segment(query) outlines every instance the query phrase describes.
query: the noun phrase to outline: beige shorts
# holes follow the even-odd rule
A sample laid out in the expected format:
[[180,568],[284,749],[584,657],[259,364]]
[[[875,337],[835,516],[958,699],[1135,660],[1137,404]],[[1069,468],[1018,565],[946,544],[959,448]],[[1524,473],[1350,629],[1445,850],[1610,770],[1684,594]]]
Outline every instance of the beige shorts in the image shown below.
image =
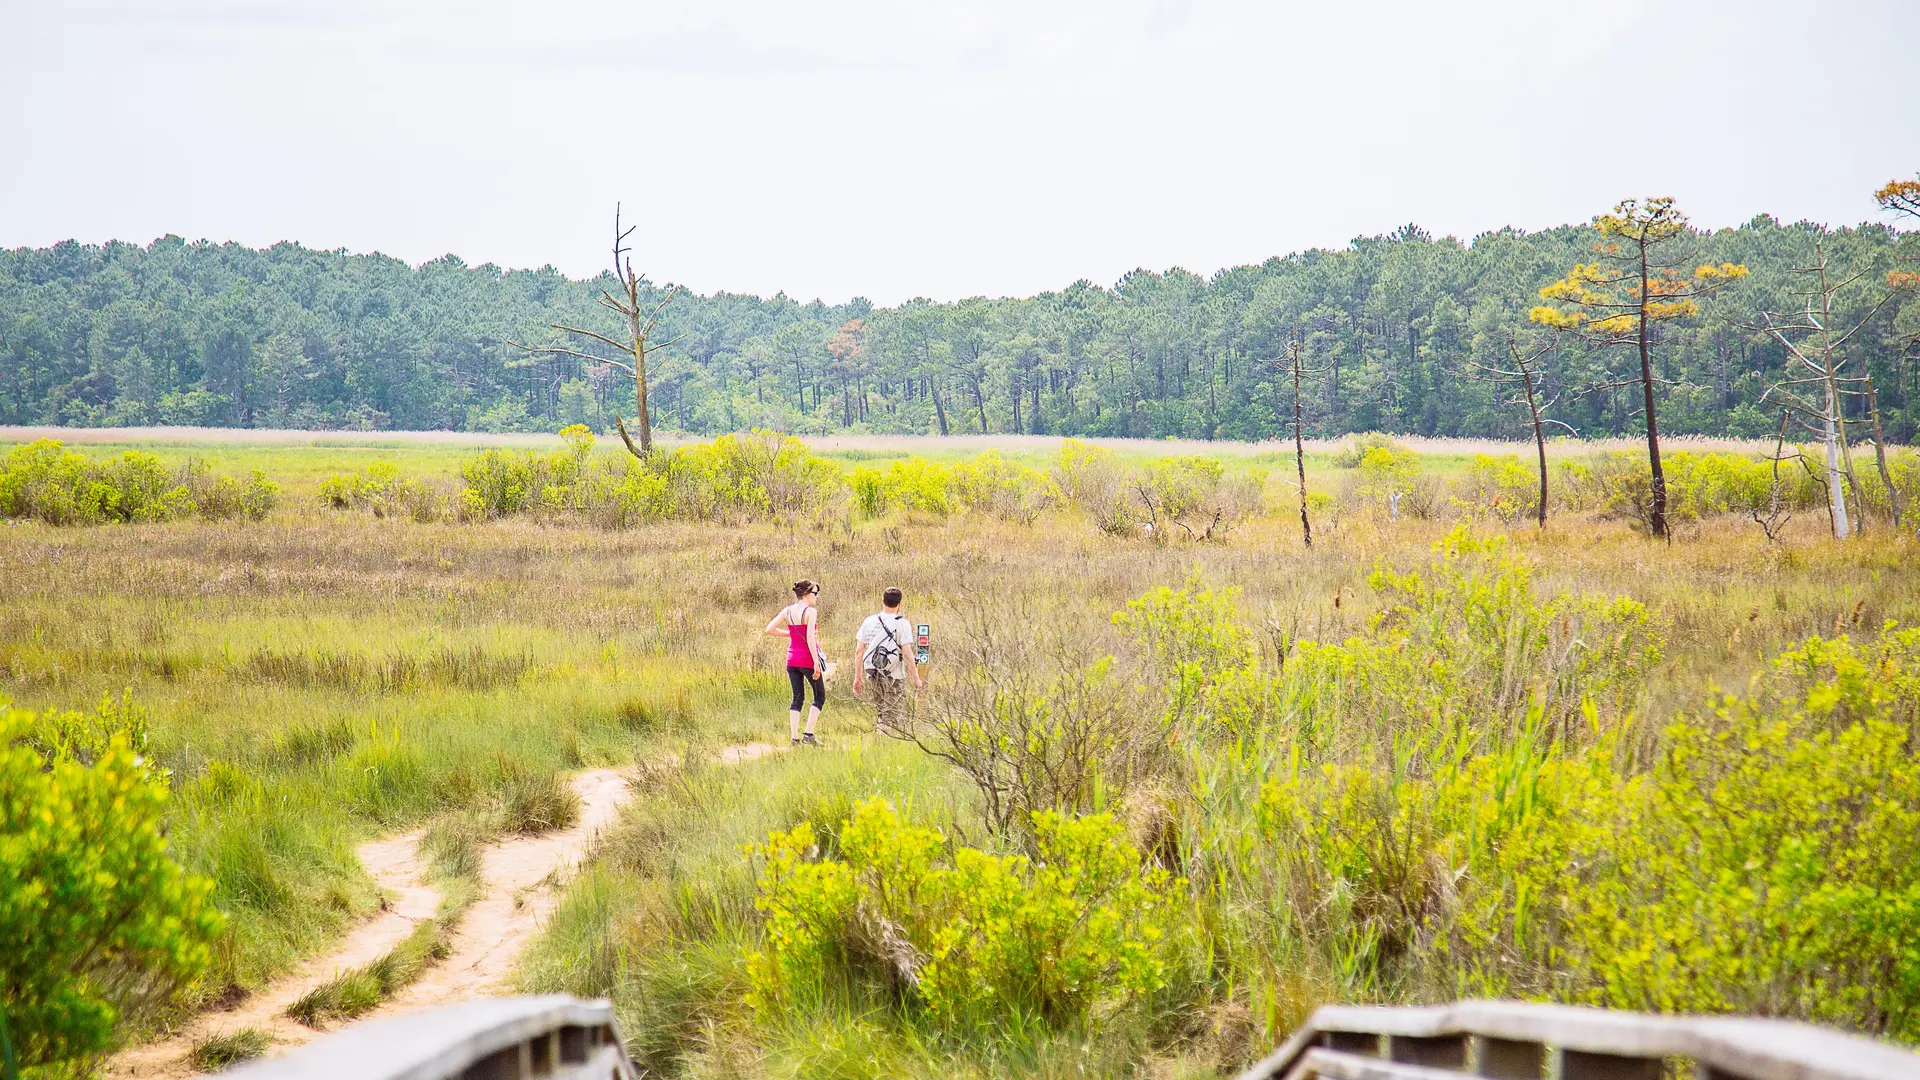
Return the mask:
[[904,729],[907,713],[908,698],[905,680],[877,673],[868,673],[868,684],[872,687],[874,704],[879,725],[883,728],[891,727],[898,730]]

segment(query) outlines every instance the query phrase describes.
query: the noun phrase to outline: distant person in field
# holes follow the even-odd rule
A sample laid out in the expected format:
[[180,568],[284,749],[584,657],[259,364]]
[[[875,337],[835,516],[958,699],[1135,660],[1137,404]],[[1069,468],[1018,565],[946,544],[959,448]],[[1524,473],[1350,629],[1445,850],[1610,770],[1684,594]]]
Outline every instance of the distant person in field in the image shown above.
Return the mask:
[[865,684],[871,681],[879,725],[883,729],[904,730],[907,678],[911,678],[917,689],[925,686],[918,670],[911,624],[901,610],[903,595],[900,588],[890,586],[882,592],[883,610],[865,619],[856,633],[857,652],[853,688],[854,695],[859,697]]
[[[797,600],[781,610],[765,628],[765,635],[778,637],[784,634],[789,640],[787,669],[791,690],[789,715],[791,745],[819,745],[816,728],[825,699],[824,679],[826,660],[819,646],[818,611],[819,585],[808,579],[802,579],[791,586]],[[803,734],[800,717],[807,686],[811,686],[813,699]]]

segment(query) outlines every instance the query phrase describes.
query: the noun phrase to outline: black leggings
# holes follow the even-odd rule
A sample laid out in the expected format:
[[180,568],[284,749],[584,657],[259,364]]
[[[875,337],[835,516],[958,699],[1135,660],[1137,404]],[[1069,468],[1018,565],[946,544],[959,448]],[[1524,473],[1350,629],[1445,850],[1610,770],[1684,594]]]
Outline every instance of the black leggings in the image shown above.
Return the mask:
[[812,686],[813,706],[816,710],[823,708],[825,698],[824,681],[809,668],[788,666],[787,670],[792,691],[790,711],[798,712],[804,704],[805,690],[808,684]]

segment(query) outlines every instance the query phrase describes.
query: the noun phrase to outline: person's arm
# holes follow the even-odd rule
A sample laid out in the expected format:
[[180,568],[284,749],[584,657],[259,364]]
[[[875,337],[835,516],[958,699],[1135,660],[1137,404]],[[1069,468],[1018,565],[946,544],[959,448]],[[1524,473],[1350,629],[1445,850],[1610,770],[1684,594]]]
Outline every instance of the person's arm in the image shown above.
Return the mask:
[[818,637],[817,609],[809,607],[804,617],[807,630],[807,637],[809,649],[813,662],[814,673],[817,678],[823,676],[825,659],[819,648]]
[[925,683],[919,672],[917,662],[917,649],[909,633],[909,641],[902,646],[902,653],[907,670],[917,688],[924,687]]
[[855,696],[859,696],[864,684],[863,676],[866,656],[873,644],[864,638],[865,627],[863,623],[861,632],[856,635],[856,652],[852,691]]
[[928,681],[920,677],[920,661],[913,655],[918,651],[911,642],[906,642],[906,646],[900,650],[900,655],[906,659],[906,675],[914,676],[914,686],[925,686]]
[[786,613],[784,609],[765,627],[764,634],[768,636],[779,636],[786,627]]

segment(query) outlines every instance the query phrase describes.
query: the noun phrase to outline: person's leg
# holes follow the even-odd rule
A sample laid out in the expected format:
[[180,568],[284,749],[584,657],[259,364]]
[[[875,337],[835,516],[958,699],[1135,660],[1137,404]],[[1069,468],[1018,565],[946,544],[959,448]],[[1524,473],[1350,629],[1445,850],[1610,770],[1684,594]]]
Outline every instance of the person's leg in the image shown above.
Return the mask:
[[904,682],[880,673],[872,679],[875,695],[876,717],[882,731],[890,730],[898,732],[904,730],[902,711],[904,700]]
[[825,701],[824,679],[817,675],[810,675],[808,680],[811,684],[813,696],[813,703],[809,713],[805,728],[805,735],[815,735],[818,720]]
[[790,723],[790,741],[800,740],[800,716],[804,701],[805,687],[809,673],[805,669],[790,667],[788,669],[791,692],[789,715]]

